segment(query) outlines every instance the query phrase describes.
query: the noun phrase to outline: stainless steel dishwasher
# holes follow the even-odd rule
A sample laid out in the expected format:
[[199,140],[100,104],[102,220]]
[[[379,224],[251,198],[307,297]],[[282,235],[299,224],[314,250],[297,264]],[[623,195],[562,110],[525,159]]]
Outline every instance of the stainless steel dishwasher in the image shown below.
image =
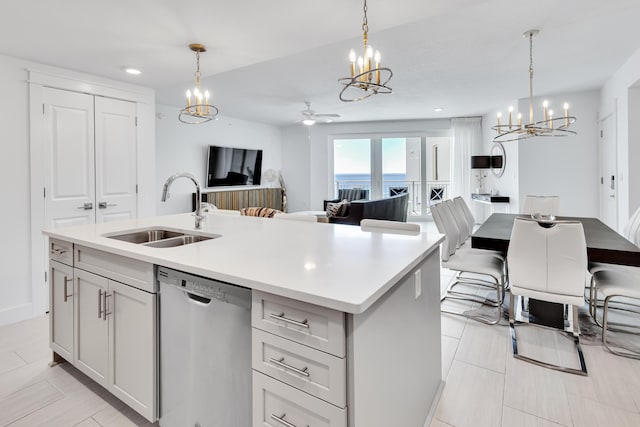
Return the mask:
[[158,267],[158,279],[160,286],[160,426],[168,427],[251,427],[251,293],[249,289],[193,275],[163,267]]

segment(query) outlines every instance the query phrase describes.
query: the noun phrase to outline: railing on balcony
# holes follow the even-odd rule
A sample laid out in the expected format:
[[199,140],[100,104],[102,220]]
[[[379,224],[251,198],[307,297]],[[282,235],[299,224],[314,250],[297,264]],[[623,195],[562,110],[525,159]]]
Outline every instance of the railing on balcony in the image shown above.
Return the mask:
[[[422,212],[422,181],[398,180],[384,180],[382,184],[382,197],[384,198],[399,194],[406,192],[409,193],[408,215],[419,216],[427,214],[430,206],[439,202],[449,197],[450,185],[450,181],[426,181],[427,188],[426,195],[428,202],[426,206],[426,212]],[[368,180],[341,180],[335,182],[335,193],[334,197],[337,197],[339,189],[368,189],[371,196],[371,182]]]

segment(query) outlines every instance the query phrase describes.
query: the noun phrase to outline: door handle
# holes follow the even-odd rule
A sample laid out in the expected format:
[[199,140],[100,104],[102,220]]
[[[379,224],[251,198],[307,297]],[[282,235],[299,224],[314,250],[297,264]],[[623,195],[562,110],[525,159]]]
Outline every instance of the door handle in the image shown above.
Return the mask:
[[610,188],[611,190],[615,190],[615,177],[616,176],[612,175],[610,181]]
[[89,202],[88,203],[84,203],[84,205],[79,207],[77,207],[77,209],[90,210],[94,209],[93,208],[93,203]]
[[98,296],[98,318],[99,320],[102,316],[103,311],[102,308],[102,291],[103,290],[99,289]]
[[100,209],[104,209],[108,207],[115,206],[117,206],[117,204],[109,204],[106,202],[99,202],[98,207]]
[[106,291],[103,294],[103,317],[102,315],[103,320],[107,320],[107,315],[113,314],[110,312],[108,312],[107,303],[107,298],[110,298],[113,294],[113,292],[110,296]]
[[64,294],[64,302],[67,302],[68,298],[73,296],[73,294],[69,295],[68,294],[68,282],[73,280],[74,279],[69,279],[66,275],[64,278],[64,290],[63,288]]

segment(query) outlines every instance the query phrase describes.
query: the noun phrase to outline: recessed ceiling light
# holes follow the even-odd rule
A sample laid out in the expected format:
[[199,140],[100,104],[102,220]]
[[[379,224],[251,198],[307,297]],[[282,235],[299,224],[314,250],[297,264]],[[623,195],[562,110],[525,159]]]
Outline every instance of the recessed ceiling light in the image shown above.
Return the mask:
[[444,108],[442,107],[435,107],[434,110],[436,112],[440,112],[444,111]]
[[139,75],[141,74],[141,70],[138,69],[133,67],[127,66],[123,66],[121,69],[127,73],[133,75]]

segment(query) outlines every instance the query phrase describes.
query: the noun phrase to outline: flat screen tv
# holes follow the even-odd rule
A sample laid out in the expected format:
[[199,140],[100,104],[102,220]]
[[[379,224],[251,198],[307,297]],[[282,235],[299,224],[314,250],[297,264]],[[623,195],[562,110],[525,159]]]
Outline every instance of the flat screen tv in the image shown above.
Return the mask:
[[209,146],[207,168],[207,187],[242,185],[259,185],[261,178],[262,156],[262,150],[215,146]]

